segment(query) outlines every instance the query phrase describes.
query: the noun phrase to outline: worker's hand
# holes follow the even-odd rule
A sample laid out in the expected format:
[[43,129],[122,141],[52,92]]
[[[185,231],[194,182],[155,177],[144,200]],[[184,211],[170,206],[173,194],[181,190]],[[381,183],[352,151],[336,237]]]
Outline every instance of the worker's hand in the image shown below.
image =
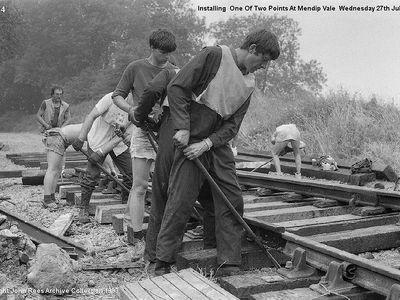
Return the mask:
[[173,138],[174,144],[179,148],[183,148],[187,146],[189,141],[190,133],[190,131],[189,130],[181,129],[176,132]]
[[115,126],[114,128],[114,132],[118,137],[123,138],[126,131],[125,127],[123,126]]
[[101,151],[96,151],[98,152],[93,152],[88,158],[89,161],[94,164],[101,164],[104,160],[104,156]]
[[80,151],[82,148],[84,144],[84,141],[80,140],[82,139],[77,138],[73,141],[72,145],[73,147],[76,151]]
[[135,111],[134,107],[131,107],[129,110],[128,115],[128,119],[131,123],[140,128],[142,128],[144,126],[144,122],[140,121],[135,118]]
[[155,120],[151,118],[147,118],[146,122],[145,120],[146,127],[150,130],[154,132],[158,132],[160,125],[160,123],[155,121]]
[[205,141],[201,141],[201,142],[191,144],[183,150],[184,155],[190,160],[192,160],[199,157],[205,152],[208,150],[208,146]]

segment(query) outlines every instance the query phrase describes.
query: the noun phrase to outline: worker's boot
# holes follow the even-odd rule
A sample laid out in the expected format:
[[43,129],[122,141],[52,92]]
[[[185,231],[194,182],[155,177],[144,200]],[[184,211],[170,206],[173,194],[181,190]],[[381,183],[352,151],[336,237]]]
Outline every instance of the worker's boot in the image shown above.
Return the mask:
[[56,204],[55,199],[52,199],[51,195],[44,195],[44,198],[42,202],[44,208],[49,208],[47,209],[54,210],[58,208],[57,202]]
[[89,204],[92,193],[92,190],[90,190],[83,188],[82,187],[81,198],[79,206],[78,222],[82,224],[88,223],[90,222],[89,213]]
[[220,265],[219,265],[215,273],[215,276],[219,277],[224,276],[231,276],[239,273],[240,271],[240,266],[236,265],[222,264]]
[[156,275],[154,276],[161,276],[167,274],[171,272],[171,266],[172,264],[168,262],[162,261],[157,259],[156,261],[154,274]]
[[85,224],[90,222],[89,211],[88,207],[80,207],[79,213],[78,216],[78,222],[82,224]]
[[[121,192],[121,196],[122,204],[126,204],[128,203],[129,195],[130,193],[124,189],[122,189]],[[123,182],[126,187],[130,190],[132,186],[132,181],[130,177],[124,176],[123,177]]]
[[108,185],[107,183],[107,188],[102,190],[102,194],[116,194],[117,192],[117,191],[114,187],[114,181],[109,181]]
[[106,189],[108,184],[108,180],[109,181],[107,177],[100,179],[98,187],[101,190]]

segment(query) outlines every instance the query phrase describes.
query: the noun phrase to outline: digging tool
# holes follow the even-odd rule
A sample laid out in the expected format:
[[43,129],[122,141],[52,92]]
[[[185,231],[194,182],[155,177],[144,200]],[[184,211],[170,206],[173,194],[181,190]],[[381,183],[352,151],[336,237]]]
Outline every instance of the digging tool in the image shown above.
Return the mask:
[[[95,164],[106,174],[122,188],[127,192],[129,193],[130,191],[130,189],[129,189],[120,181],[104,168],[101,164],[97,163]],[[84,149],[80,149],[80,150],[89,160],[89,155]]]
[[[243,219],[233,206],[220,188],[211,176],[207,170],[197,157],[192,160],[206,178],[211,186],[221,197],[238,222],[241,224],[246,231],[256,243],[263,251],[271,261],[278,270],[281,266],[277,261],[262,243],[261,239],[257,236],[255,234]],[[145,123],[145,128],[148,134],[148,136],[152,145],[156,145],[156,138],[153,132],[152,132]]]
[[[288,153],[293,151],[293,149],[288,146],[284,146],[286,147],[282,149],[280,153],[278,153],[278,156],[283,156]],[[259,169],[264,166],[273,161],[273,158],[271,158],[271,159],[257,167],[250,171],[251,172],[253,172]]]
[[250,172],[254,172],[259,169],[271,162],[272,162],[273,159],[271,159],[266,162],[255,168],[250,171]]

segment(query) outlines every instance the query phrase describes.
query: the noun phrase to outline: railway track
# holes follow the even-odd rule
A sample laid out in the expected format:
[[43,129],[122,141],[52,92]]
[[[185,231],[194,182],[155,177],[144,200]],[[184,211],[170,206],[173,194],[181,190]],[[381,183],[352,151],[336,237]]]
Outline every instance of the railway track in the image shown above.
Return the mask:
[[[231,293],[241,298],[258,299],[327,299],[326,294],[339,294],[352,299],[399,299],[400,271],[396,268],[359,256],[359,254],[397,248],[400,246],[400,225],[399,227],[400,193],[391,191],[309,179],[297,179],[287,176],[278,176],[242,171],[238,171],[239,182],[248,188],[267,188],[274,192],[261,196],[249,191],[245,192],[245,209],[244,218],[264,239],[265,243],[272,250],[280,246],[284,255],[293,260],[293,268],[279,270],[272,275],[256,276],[252,273],[223,278],[219,280],[220,284]],[[180,266],[200,267],[204,269],[208,266],[193,258],[194,263]],[[322,271],[326,278],[321,278],[315,285],[315,275]],[[272,266],[272,264],[260,265],[255,264],[244,268]],[[185,263],[191,259],[191,254],[183,254]],[[273,252],[283,264],[286,257],[280,257],[277,252]],[[298,290],[287,289],[288,286],[302,288]],[[344,296],[335,296],[341,300]],[[269,259],[264,256],[264,263]],[[268,279],[274,280],[268,283]]]
[[[400,193],[390,190],[383,190],[336,182],[307,179],[296,179],[290,176],[282,176],[245,171],[238,171],[239,182],[247,189],[244,193],[245,207],[244,219],[257,234],[262,236],[266,246],[270,248],[272,253],[283,266],[280,270],[264,269],[272,266],[266,257],[251,243],[244,242],[244,273],[218,279],[219,285],[236,297],[246,299],[400,299],[400,264],[394,263],[390,266],[376,259],[363,258],[362,254],[368,252],[378,253],[383,250],[400,248],[400,225],[398,227],[400,206]],[[185,238],[182,252],[178,258],[177,267],[181,269],[189,267],[196,269],[207,270],[215,261],[215,251],[202,250],[198,240]],[[260,162],[267,160],[269,156],[240,153],[239,160]],[[348,173],[350,168],[344,165],[340,167]],[[250,270],[263,267],[258,273]],[[284,265],[288,260],[292,260],[291,264]],[[380,176],[385,173],[382,167]],[[30,163],[35,160],[30,156]]]
[[[400,193],[383,191],[369,188],[330,183],[321,183],[306,179],[300,180],[269,175],[238,171],[238,175],[241,183],[247,186],[269,188],[276,191],[285,191],[296,192],[296,196],[291,196],[276,194],[260,197],[251,194],[246,196],[245,219],[250,224],[264,236],[267,244],[270,232],[276,232],[284,244],[283,252],[292,258],[300,251],[305,257],[307,265],[321,271],[335,273],[335,279],[346,273],[345,280],[374,293],[386,297],[391,293],[391,289],[396,289],[400,279],[400,270],[361,257],[357,255],[366,252],[397,248],[400,246],[400,225],[398,227],[400,203]],[[305,275],[293,270],[284,273],[290,277],[299,279]],[[342,283],[337,286],[332,285],[331,290],[342,289]],[[257,209],[254,204],[258,205]]]

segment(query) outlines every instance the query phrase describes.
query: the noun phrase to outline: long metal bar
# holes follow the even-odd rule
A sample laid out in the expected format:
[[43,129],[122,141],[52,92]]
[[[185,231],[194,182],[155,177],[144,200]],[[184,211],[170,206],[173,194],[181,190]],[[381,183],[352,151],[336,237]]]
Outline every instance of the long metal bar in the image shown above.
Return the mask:
[[353,202],[357,204],[377,206],[379,205],[396,210],[400,210],[400,192],[396,191],[388,191],[364,187],[333,183],[319,182],[312,180],[291,178],[280,176],[242,171],[237,171],[240,183],[248,186],[269,188],[274,190],[294,192],[308,196],[321,197],[325,197],[347,203]]
[[[97,163],[95,164],[106,174],[115,182],[128,193],[130,193],[130,189],[129,189],[119,180],[104,168],[101,164]],[[84,149],[80,149],[80,150],[89,160],[89,155]]]
[[38,243],[54,243],[61,247],[74,247],[78,255],[81,256],[87,252],[83,245],[78,244],[66,238],[55,235],[45,228],[36,225],[23,219],[19,216],[4,208],[0,208],[0,214],[6,215],[8,220],[12,221],[16,221],[20,230],[27,234],[32,240]]
[[[263,160],[272,159],[272,154],[268,152],[262,152],[246,151],[246,152],[239,150],[238,155],[241,159],[245,159],[254,160],[258,158]],[[350,169],[351,167],[350,168],[351,163],[350,162],[342,161],[338,162],[338,168],[341,169]],[[294,162],[294,157],[292,156],[280,156],[280,161]],[[303,157],[302,159],[302,163],[311,165],[312,161],[310,157]]]
[[296,248],[301,247],[307,251],[307,263],[316,268],[327,271],[330,262],[334,261],[339,262],[347,262],[355,265],[356,267],[355,278],[349,279],[352,283],[382,295],[388,295],[392,284],[400,284],[400,270],[374,262],[358,256],[324,244],[314,241],[309,238],[300,236],[289,232],[285,232],[281,235],[287,242],[284,253],[292,257]]
[[[276,268],[280,268],[280,264],[266,248],[262,243],[261,238],[257,236],[243,219],[242,217],[231,203],[224,193],[220,188],[204,166],[197,157],[192,160],[199,169],[206,179],[214,191],[218,193],[223,200],[225,204],[234,216],[236,220],[240,223],[245,230],[252,238],[255,242],[263,251],[267,256]],[[146,124],[147,133],[150,141],[155,151],[158,151],[157,143],[156,138],[154,134]]]
[[219,187],[206,169],[203,165],[198,158],[192,160],[195,164],[201,171],[201,172],[206,178],[206,179],[214,190],[218,193],[231,212],[235,218],[263,251],[271,261],[276,268],[280,268],[280,264],[277,261],[272,255],[265,247],[262,243],[261,238],[255,235],[255,234],[243,219],[241,215],[239,214],[223,192]]

